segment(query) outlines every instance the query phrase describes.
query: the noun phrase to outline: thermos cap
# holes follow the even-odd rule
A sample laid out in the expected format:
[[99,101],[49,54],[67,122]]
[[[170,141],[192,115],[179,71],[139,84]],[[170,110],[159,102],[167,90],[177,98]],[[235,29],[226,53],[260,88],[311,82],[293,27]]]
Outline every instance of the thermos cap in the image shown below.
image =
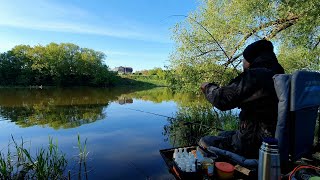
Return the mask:
[[263,138],[263,142],[264,142],[270,145],[278,145],[278,140],[275,138]]

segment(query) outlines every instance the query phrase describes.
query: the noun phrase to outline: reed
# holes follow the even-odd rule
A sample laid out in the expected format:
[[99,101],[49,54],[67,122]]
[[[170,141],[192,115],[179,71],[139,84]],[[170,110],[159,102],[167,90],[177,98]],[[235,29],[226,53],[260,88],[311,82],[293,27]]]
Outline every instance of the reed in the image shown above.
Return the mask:
[[[52,137],[49,137],[49,142],[47,147],[42,147],[38,149],[33,154],[31,151],[31,145],[26,149],[26,142],[22,137],[20,142],[16,141],[12,135],[11,140],[8,144],[6,151],[0,151],[0,179],[12,180],[21,179],[46,179],[50,180],[61,179],[71,179],[71,171],[66,169],[68,162],[65,153],[59,150],[57,142],[54,143]],[[79,150],[78,159],[79,159],[78,163],[80,168],[78,172],[74,172],[74,174],[79,174],[78,179],[81,179],[82,174],[82,170],[84,167],[84,172],[86,179],[88,179],[87,162],[86,162],[88,154],[87,145],[87,139],[82,143],[79,134],[77,137],[77,149]]]
[[42,148],[38,149],[34,156],[31,155],[30,149],[25,148],[25,142],[22,137],[19,144],[12,135],[11,138],[12,142],[9,142],[6,153],[0,151],[0,179],[61,179],[65,176],[63,176],[67,163],[65,156],[66,155],[59,150],[57,144],[54,144],[52,139],[53,138],[49,137],[49,144],[47,148]]
[[174,118],[168,118],[168,124],[164,128],[164,133],[170,141],[173,146],[182,146],[193,145],[197,143],[202,136],[209,135],[218,135],[219,129],[228,130],[236,130],[238,126],[238,121],[237,112],[231,111],[222,112],[217,110],[210,107],[202,106],[196,106],[194,107],[180,108],[176,114]]
[[82,178],[82,170],[84,173],[85,179],[88,179],[87,161],[87,157],[89,153],[87,150],[87,139],[85,139],[84,143],[81,143],[81,139],[79,133],[77,137],[78,142],[77,147],[79,151],[78,157],[79,159],[78,163],[79,167],[78,174],[78,179],[81,180]]

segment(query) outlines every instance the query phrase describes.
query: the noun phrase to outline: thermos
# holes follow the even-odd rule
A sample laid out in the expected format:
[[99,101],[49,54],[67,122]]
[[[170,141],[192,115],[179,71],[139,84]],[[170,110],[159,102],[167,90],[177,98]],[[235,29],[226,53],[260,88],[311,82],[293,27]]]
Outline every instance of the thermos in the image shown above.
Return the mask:
[[280,157],[278,147],[278,143],[277,139],[273,138],[264,138],[263,141],[259,151],[259,158],[258,175],[258,179],[261,180],[280,180],[281,178],[280,159]]

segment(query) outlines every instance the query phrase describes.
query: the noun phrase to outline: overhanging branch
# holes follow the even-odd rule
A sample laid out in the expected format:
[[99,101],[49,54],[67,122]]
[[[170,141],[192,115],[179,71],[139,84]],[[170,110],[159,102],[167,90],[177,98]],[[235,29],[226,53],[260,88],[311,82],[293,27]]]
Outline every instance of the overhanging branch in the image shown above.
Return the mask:
[[320,38],[319,36],[317,43],[314,45],[313,50],[315,50],[320,43]]
[[265,39],[271,39],[277,35],[280,32],[295,24],[299,18],[299,16],[291,16],[287,18],[284,18],[273,21],[268,22],[257,27],[253,29],[252,30],[252,31],[245,35],[240,42],[235,48],[230,55],[231,59],[224,64],[226,66],[227,66],[234,61],[239,58],[242,54],[242,53],[235,56],[234,56],[241,46],[243,46],[246,41],[253,35],[257,32],[263,29],[273,26],[279,26],[271,32],[269,36],[265,37]]

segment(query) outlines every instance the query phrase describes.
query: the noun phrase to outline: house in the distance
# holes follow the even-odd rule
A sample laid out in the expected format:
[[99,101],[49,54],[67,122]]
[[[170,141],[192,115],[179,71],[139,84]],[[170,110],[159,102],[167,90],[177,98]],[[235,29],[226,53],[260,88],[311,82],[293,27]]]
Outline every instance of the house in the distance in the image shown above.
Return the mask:
[[113,70],[119,73],[120,74],[131,74],[133,72],[133,68],[129,67],[126,67],[120,66],[121,67],[117,67]]

